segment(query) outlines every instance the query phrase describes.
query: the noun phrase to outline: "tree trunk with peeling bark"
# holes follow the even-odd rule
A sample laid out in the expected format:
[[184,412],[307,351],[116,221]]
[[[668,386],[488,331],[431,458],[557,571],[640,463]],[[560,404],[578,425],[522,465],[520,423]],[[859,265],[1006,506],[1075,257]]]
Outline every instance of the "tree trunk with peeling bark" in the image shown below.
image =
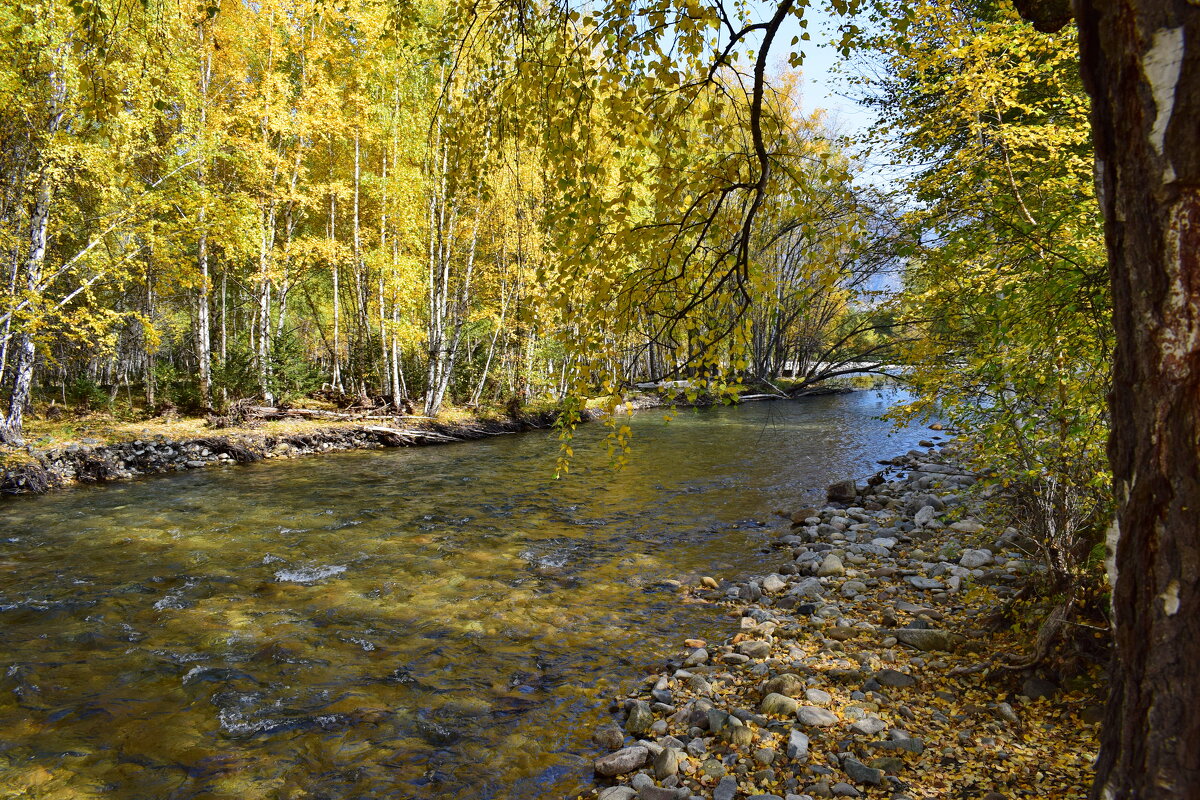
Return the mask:
[[[1194,711],[1200,687],[1200,437],[1200,5],[1193,0],[1082,0],[1073,7],[1080,32],[1082,71],[1092,100],[1099,197],[1105,218],[1117,342],[1111,399],[1112,429],[1109,447],[1118,511],[1110,536],[1115,648],[1110,694],[1092,798],[1107,800],[1171,800],[1200,797],[1200,715]],[[1016,0],[1017,9],[1043,31],[1066,25],[1061,1]]]

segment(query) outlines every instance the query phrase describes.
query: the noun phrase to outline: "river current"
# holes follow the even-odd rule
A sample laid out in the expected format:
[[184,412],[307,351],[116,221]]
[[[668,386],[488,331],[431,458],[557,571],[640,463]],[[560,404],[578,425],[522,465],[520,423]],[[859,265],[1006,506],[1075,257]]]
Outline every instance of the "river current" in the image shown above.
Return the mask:
[[707,574],[729,579],[772,568],[764,546],[789,523],[773,514],[819,501],[828,482],[873,473],[875,460],[905,452],[927,433],[879,420],[896,395],[863,393],[681,413],[667,425],[658,410],[635,414],[633,463],[616,473],[606,465],[599,424],[580,429],[573,469],[563,481],[552,478],[558,441],[543,431],[448,446],[349,453],[143,479],[0,503],[0,797],[145,799],[174,798],[563,798],[590,784],[593,727],[608,719],[607,702],[618,683],[642,677],[690,637],[728,637],[733,623],[715,606],[682,603],[675,583]]

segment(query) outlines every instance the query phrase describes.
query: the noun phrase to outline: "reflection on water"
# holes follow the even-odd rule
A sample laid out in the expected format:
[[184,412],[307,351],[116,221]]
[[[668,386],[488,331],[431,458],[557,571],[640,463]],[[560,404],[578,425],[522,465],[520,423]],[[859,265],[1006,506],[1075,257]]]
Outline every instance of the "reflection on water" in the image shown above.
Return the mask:
[[[679,604],[673,581],[750,572],[777,521],[773,509],[799,507],[833,479],[870,474],[873,461],[912,448],[918,432],[894,433],[877,418],[891,398],[864,394],[682,414],[667,426],[654,411],[636,417],[634,463],[619,473],[585,462],[564,482],[551,479],[556,442],[542,432],[437,448],[342,454],[157,478],[5,503],[0,513],[0,797],[210,798],[561,797],[590,780],[590,730],[607,716],[602,696],[611,680],[631,679],[690,635],[723,635],[729,625],[710,607]],[[579,438],[601,435],[596,425]]]

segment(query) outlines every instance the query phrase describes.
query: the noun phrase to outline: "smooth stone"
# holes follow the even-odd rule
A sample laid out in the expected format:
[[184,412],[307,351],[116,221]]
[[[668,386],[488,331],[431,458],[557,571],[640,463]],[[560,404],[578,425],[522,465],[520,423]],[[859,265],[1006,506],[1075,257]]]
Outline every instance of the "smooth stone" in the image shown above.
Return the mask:
[[900,628],[890,632],[898,641],[922,651],[952,651],[961,637],[948,631],[936,629]]
[[944,589],[945,588],[942,582],[938,580],[921,576],[909,576],[904,579],[917,589],[930,590]]
[[791,716],[795,714],[799,706],[798,702],[794,699],[785,695],[776,693],[770,693],[764,697],[760,704],[759,709],[761,713],[766,714],[780,716]]
[[959,565],[968,569],[976,569],[991,564],[993,560],[993,556],[990,551],[983,549],[969,549],[964,550],[958,561]]
[[593,733],[592,738],[593,742],[607,750],[612,751],[618,750],[623,746],[625,738],[624,732],[616,726],[610,723],[597,727]]
[[829,727],[838,723],[838,717],[833,712],[827,709],[814,706],[802,706],[796,710],[796,716],[800,723],[810,727]]
[[805,691],[805,699],[810,703],[816,705],[826,705],[832,701],[832,695],[821,689],[812,688]]
[[677,750],[667,747],[654,759],[653,766],[655,777],[661,780],[665,778],[678,773],[679,767],[679,755]]
[[683,662],[684,667],[696,666],[706,664],[709,660],[710,654],[704,647],[694,649]]
[[817,576],[824,577],[841,576],[845,574],[845,569],[840,557],[830,552],[823,560],[817,571]]
[[841,797],[862,797],[861,793],[850,784],[843,782],[838,782],[833,784],[830,788],[832,796]]
[[891,669],[885,669],[876,673],[874,677],[880,685],[896,688],[904,688],[913,686],[917,683],[917,679],[912,675]]
[[631,772],[643,766],[648,759],[649,751],[646,747],[636,746],[626,747],[613,753],[595,760],[594,765],[595,772],[605,777],[613,777]]
[[746,657],[758,659],[766,658],[770,653],[770,643],[762,640],[748,640],[742,642],[737,645],[738,652]]
[[764,592],[768,594],[777,594],[786,590],[787,584],[778,574],[772,573],[764,578],[761,585]]
[[767,681],[762,687],[762,691],[766,694],[775,693],[784,695],[788,697],[794,697],[800,693],[804,688],[805,684],[801,678],[793,673],[783,673]]

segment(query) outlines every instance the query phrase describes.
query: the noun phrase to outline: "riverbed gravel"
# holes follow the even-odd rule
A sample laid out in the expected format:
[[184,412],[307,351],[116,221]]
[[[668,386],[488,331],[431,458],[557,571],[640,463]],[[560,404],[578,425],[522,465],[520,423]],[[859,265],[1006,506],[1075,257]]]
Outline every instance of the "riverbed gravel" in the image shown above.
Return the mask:
[[1083,797],[1098,743],[1095,687],[1063,688],[1044,678],[995,668],[997,649],[1019,647],[1021,636],[992,630],[982,622],[988,611],[1013,596],[1040,568],[1017,531],[993,523],[985,509],[990,490],[977,491],[976,477],[957,464],[952,445],[913,451],[889,461],[865,485],[844,481],[829,488],[829,502],[821,507],[781,510],[793,523],[763,558],[773,569],[737,583],[706,575],[684,591],[686,601],[722,605],[737,626],[722,643],[687,639],[674,658],[641,680],[625,680],[612,699],[613,724],[600,728],[593,739],[603,752],[595,759],[596,787],[582,796],[610,800],[810,800],[823,797],[952,798]]

